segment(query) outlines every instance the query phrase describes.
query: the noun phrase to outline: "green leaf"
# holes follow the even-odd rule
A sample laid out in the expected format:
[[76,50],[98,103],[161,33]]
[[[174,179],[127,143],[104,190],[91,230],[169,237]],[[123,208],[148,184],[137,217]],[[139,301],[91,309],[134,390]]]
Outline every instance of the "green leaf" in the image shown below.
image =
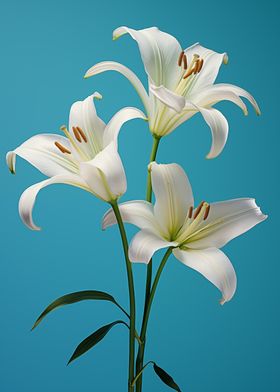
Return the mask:
[[153,362],[153,367],[155,372],[158,376],[166,385],[175,390],[179,392],[181,392],[180,388],[179,387],[175,382],[172,377],[161,368],[154,363]]
[[69,364],[74,360],[84,354],[98,343],[104,338],[114,325],[119,324],[126,324],[125,322],[121,320],[117,320],[100,328],[92,334],[90,335],[78,345],[71,357],[67,364]]
[[33,325],[32,330],[36,328],[41,321],[51,312],[56,309],[62,306],[71,304],[85,300],[98,300],[109,301],[113,303],[118,307],[125,313],[128,318],[129,316],[125,310],[115,301],[114,297],[107,293],[101,291],[89,290],[84,291],[76,292],[65,295],[57,299],[50,304],[41,314]]

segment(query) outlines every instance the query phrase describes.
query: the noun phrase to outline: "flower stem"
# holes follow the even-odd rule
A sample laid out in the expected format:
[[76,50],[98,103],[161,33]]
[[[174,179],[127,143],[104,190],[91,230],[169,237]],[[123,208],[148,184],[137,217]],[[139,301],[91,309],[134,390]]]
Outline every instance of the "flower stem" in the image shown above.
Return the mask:
[[128,388],[128,392],[134,392],[134,386],[132,384],[134,377],[134,370],[135,348],[135,301],[134,282],[132,269],[132,265],[129,259],[128,252],[128,243],[126,234],[122,218],[119,210],[118,203],[115,201],[110,203],[113,209],[118,224],[123,246],[123,249],[125,258],[127,274],[128,282],[129,293],[130,305],[130,313],[129,336],[129,367]]
[[164,256],[157,271],[151,290],[147,304],[146,303],[143,319],[140,337],[140,339],[143,343],[139,348],[136,365],[136,375],[140,374],[139,375],[136,384],[136,392],[142,392],[142,374],[143,373],[139,374],[143,368],[143,364],[145,345],[145,340],[148,323],[151,308],[155,294],[161,274],[171,253],[173,248],[169,247]]

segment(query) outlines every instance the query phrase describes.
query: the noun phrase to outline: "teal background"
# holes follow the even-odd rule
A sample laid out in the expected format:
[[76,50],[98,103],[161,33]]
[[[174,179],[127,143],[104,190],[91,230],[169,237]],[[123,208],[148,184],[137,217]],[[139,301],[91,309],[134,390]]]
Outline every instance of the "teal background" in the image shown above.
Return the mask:
[[[252,195],[269,216],[268,220],[226,246],[225,251],[235,266],[238,278],[238,290],[233,300],[222,307],[218,305],[219,291],[198,274],[172,258],[162,276],[149,325],[147,355],[170,373],[185,392],[279,391],[279,282],[280,266],[278,258],[279,186],[279,162],[278,95],[279,90],[278,7],[274,1],[226,1],[175,2],[143,0],[139,2],[55,1],[9,1],[1,2],[0,29],[1,54],[0,73],[1,117],[0,169],[1,183],[1,211],[0,236],[1,240],[0,289],[1,324],[0,343],[1,350],[0,388],[2,392],[126,391],[127,363],[127,329],[117,325],[98,346],[68,367],[67,362],[77,344],[97,328],[120,317],[120,313],[109,303],[83,303],[60,309],[51,315],[31,334],[30,329],[35,319],[45,306],[60,295],[77,290],[97,289],[111,292],[123,305],[127,307],[127,290],[122,253],[117,228],[100,231],[100,220],[107,206],[87,193],[67,186],[54,186],[46,189],[39,195],[34,214],[37,223],[43,227],[42,232],[31,232],[20,222],[17,209],[18,198],[25,188],[44,177],[33,168],[19,158],[16,177],[11,176],[5,166],[5,153],[36,133],[45,132],[59,132],[59,126],[67,122],[70,105],[95,91],[102,92],[104,99],[96,105],[100,116],[107,121],[117,110],[127,105],[142,106],[130,84],[120,74],[108,73],[83,81],[83,74],[91,65],[102,60],[117,60],[132,68],[145,82],[145,75],[136,44],[127,36],[114,43],[111,38],[112,29],[124,24],[136,28],[156,26],[175,35],[185,47],[197,41],[215,50],[229,52],[229,64],[222,67],[218,80],[241,85],[258,99],[263,114],[258,119],[251,107],[248,118],[231,103],[218,104],[230,122],[230,134],[226,148],[219,158],[209,161],[203,159],[210,147],[210,132],[200,115],[196,116],[162,141],[158,158],[161,162],[178,162],[186,169],[194,189],[196,200],[213,201]],[[124,126],[120,136],[120,151],[126,168],[129,187],[123,200],[144,198],[145,170],[152,138],[143,122],[136,120]],[[142,305],[145,270],[144,265],[134,265],[139,313]],[[145,373],[145,391],[168,391],[149,367]],[[128,228],[130,236],[136,230]]]

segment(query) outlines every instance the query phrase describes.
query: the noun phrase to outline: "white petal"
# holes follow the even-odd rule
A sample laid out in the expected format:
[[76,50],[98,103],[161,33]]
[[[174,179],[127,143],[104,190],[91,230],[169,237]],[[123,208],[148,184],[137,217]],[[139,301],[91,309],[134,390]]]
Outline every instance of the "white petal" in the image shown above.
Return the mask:
[[140,30],[135,30],[124,26],[116,29],[113,33],[113,38],[116,39],[128,32],[132,38],[137,41],[145,69],[149,77],[156,86],[164,85],[166,87],[172,90],[177,85],[178,81],[181,76],[181,68],[177,64],[179,56],[182,50],[180,45],[176,39],[171,35],[161,31],[155,27],[148,28]]
[[218,74],[220,67],[222,63],[227,61],[227,57],[226,53],[218,53],[204,47],[197,43],[186,49],[185,51],[186,57],[187,55],[188,64],[190,64],[195,54],[199,55],[204,61],[203,66],[200,72],[196,75],[195,79],[195,83],[193,84],[192,91],[196,91],[200,90],[206,86],[213,84]]
[[174,256],[187,266],[199,272],[222,292],[222,298],[220,302],[222,304],[230,300],[234,295],[236,288],[236,275],[233,267],[227,256],[221,251],[215,248],[211,248],[204,250],[191,250],[183,251],[178,248],[173,250]]
[[[141,229],[147,228],[152,231],[154,231],[156,224],[153,212],[153,205],[146,201],[137,200],[123,203],[119,205],[119,209],[124,222],[129,223],[135,225]],[[105,214],[103,218],[102,225],[102,229],[105,229],[117,223],[116,220],[115,215],[112,209],[109,209]]]
[[75,140],[75,136],[72,129],[74,127],[80,127],[84,133],[87,139],[87,143],[83,142],[83,140],[80,144],[77,140],[77,144],[81,150],[83,150],[89,159],[93,158],[96,154],[102,150],[103,144],[103,137],[105,126],[105,124],[97,115],[94,103],[94,98],[99,99],[103,97],[97,92],[85,98],[85,100],[76,102],[71,106],[69,118],[69,130]]
[[189,98],[193,103],[199,106],[208,107],[212,106],[220,101],[227,100],[232,102],[239,106],[245,115],[249,114],[248,113],[247,107],[237,94],[227,90],[228,89],[217,88],[217,85],[213,85],[208,87],[197,93],[193,95]]
[[218,90],[219,89],[231,92],[241,97],[243,97],[247,99],[255,109],[257,115],[260,115],[261,113],[260,109],[256,101],[252,95],[245,90],[237,86],[230,84],[220,83],[222,84],[217,84],[213,87]]
[[192,189],[187,176],[182,168],[176,164],[168,164],[164,165],[153,162],[150,166],[152,181],[152,186],[156,200],[154,208],[155,216],[167,238],[171,238],[179,229],[182,225],[186,217],[189,207],[193,205],[193,196]]
[[71,174],[66,175],[58,175],[31,186],[24,191],[20,198],[19,203],[19,212],[22,220],[26,226],[33,230],[40,230],[40,227],[36,226],[33,221],[32,214],[33,209],[36,199],[37,195],[41,189],[49,185],[54,184],[67,184],[79,187],[85,190],[90,191],[86,183],[77,175]]
[[178,244],[174,242],[169,242],[161,238],[150,231],[145,229],[137,233],[133,238],[131,243],[129,247],[129,257],[130,261],[135,262],[149,263],[150,260],[155,252],[160,249],[166,248],[170,246],[175,246]]
[[115,71],[120,73],[129,80],[132,85],[135,89],[143,103],[144,106],[147,112],[149,112],[149,98],[147,93],[143,85],[137,76],[130,69],[119,63],[111,61],[104,61],[106,62],[101,62],[97,64],[92,67],[86,72],[85,77],[86,78],[102,73],[106,71]]
[[68,139],[60,135],[50,134],[40,134],[32,137],[19,146],[14,151],[8,152],[6,159],[10,170],[14,173],[15,171],[16,154],[27,161],[47,176],[51,177],[55,175],[73,173],[77,173],[78,169],[77,164],[73,159],[73,154],[63,153],[55,146],[55,142],[58,142],[68,150],[71,151],[72,149],[71,145]]
[[104,147],[108,145],[109,143],[113,141],[117,144],[117,138],[121,128],[123,124],[130,120],[135,119],[142,119],[147,120],[147,118],[143,112],[133,107],[127,107],[122,109],[115,114],[107,125],[104,132],[103,145]]
[[152,94],[158,98],[159,100],[170,108],[179,113],[183,110],[186,101],[185,98],[175,93],[161,85],[162,86],[156,87],[155,85],[151,84],[150,86],[150,90]]
[[209,126],[211,130],[212,136],[212,145],[210,151],[207,156],[208,159],[216,158],[222,151],[226,143],[228,135],[228,123],[226,119],[222,113],[216,109],[211,108],[207,109],[200,106],[196,106],[201,113],[204,119]]
[[87,162],[82,162],[80,165],[80,175],[86,182],[94,194],[103,200],[109,202],[118,199],[126,190],[126,178],[124,169],[114,141],[112,142],[92,160]]
[[223,246],[232,239],[244,233],[267,218],[256,204],[254,199],[248,198],[244,198],[242,199],[237,199],[210,204],[210,210],[208,218],[203,223],[203,224],[190,240],[191,242],[187,245],[193,249],[201,249],[211,247],[215,247],[219,248]]

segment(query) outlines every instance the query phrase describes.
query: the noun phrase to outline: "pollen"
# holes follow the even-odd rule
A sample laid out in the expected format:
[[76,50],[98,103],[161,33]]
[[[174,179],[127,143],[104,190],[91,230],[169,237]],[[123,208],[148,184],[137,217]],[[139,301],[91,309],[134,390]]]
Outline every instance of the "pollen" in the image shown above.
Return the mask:
[[203,219],[206,220],[209,214],[210,210],[210,206],[209,204],[206,208]]
[[200,58],[199,63],[197,70],[197,72],[198,74],[201,70],[203,66],[204,61],[205,60],[201,59]]
[[76,127],[72,127],[72,129],[76,139],[77,139],[77,141],[81,143],[82,141],[82,140],[81,136]]
[[194,69],[195,68],[191,69],[184,75],[183,79],[185,79],[189,77],[190,75],[194,73]]
[[81,128],[77,126],[76,128],[80,135],[84,141],[86,144],[87,142],[88,141],[86,136],[82,129]]
[[205,202],[203,200],[196,209],[194,214],[193,219],[196,219],[200,212]]
[[62,145],[58,142],[57,141],[53,143],[55,144],[55,145],[62,153],[71,154],[71,151]]
[[191,219],[192,218],[193,210],[193,206],[191,206],[190,208],[189,206],[188,214],[188,218]]
[[187,70],[187,64],[188,66],[187,62],[187,58],[185,54],[184,55],[183,57],[184,69]]
[[178,66],[181,67],[184,56],[184,51],[182,51],[179,56],[178,62]]

